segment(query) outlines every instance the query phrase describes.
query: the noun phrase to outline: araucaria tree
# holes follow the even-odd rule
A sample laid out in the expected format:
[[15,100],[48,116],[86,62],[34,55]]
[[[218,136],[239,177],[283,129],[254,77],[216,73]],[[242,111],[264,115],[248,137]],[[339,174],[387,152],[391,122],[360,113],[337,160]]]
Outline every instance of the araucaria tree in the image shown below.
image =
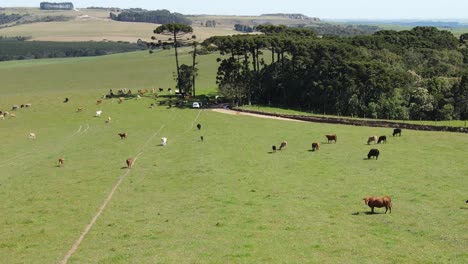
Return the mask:
[[[159,34],[163,35],[170,36],[169,41],[171,41],[175,51],[176,66],[177,80],[177,85],[179,88],[179,92],[182,93],[186,91],[182,91],[182,87],[180,87],[180,70],[178,56],[178,47],[187,42],[184,38],[187,34],[193,34],[193,28],[189,25],[174,23],[169,24],[164,24],[156,28],[153,32],[155,34]],[[170,43],[170,42],[161,43],[163,42],[158,42],[159,45],[166,45]],[[156,38],[154,37],[151,39],[156,40]],[[189,38],[190,41],[193,38]]]

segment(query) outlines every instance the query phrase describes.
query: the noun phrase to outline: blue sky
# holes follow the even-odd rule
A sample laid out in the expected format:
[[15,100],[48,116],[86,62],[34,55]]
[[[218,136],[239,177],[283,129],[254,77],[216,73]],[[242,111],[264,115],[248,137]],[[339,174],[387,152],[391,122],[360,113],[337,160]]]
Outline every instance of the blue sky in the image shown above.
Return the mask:
[[[231,15],[255,15],[278,12],[289,13],[302,13],[310,16],[328,19],[446,19],[454,18],[468,20],[468,1],[464,0],[285,0],[280,1],[252,0],[233,0],[229,1],[217,0],[167,0],[163,1],[147,0],[63,0],[72,2],[78,7],[99,6],[128,8],[137,7],[148,9],[164,9],[185,14],[208,14]],[[23,6],[39,6],[40,0],[0,0],[0,7]],[[61,0],[49,0],[49,2],[61,2]]]

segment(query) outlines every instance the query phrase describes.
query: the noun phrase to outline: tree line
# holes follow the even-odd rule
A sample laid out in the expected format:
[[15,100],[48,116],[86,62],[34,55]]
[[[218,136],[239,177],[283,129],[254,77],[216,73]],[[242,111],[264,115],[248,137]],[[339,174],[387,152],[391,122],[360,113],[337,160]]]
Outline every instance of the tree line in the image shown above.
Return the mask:
[[235,104],[240,105],[250,103],[292,108],[319,113],[389,119],[429,119],[433,120],[468,119],[468,76],[467,65],[468,55],[466,43],[468,35],[462,35],[459,40],[449,32],[430,27],[417,27],[411,30],[401,31],[379,31],[371,35],[344,38],[336,37],[318,37],[313,30],[302,28],[288,28],[284,26],[262,25],[256,27],[264,35],[242,35],[213,37],[202,43],[206,47],[216,47],[220,53],[217,81],[221,93]]
[[35,41],[22,41],[27,38],[20,37],[10,38],[0,38],[0,61],[33,59],[52,58],[73,57],[96,56],[127,52],[146,49],[135,44],[114,42],[57,42]]
[[191,25],[191,21],[183,15],[178,13],[172,13],[167,10],[162,10],[148,11],[144,10],[140,11],[132,11],[126,10],[118,14],[110,13],[110,18],[117,21],[138,22],[142,22],[160,24],[179,23],[177,24]]

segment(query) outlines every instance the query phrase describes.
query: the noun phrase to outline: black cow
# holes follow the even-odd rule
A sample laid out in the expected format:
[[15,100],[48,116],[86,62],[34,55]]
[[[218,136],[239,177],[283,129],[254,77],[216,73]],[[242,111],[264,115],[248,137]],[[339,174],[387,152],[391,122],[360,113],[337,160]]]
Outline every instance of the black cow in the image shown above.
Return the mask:
[[159,92],[163,92],[164,89],[163,88],[159,88]]
[[204,137],[202,136],[200,137],[201,141],[204,141]]
[[371,159],[372,157],[376,157],[376,161],[378,158],[379,154],[379,150],[377,149],[371,149],[368,154],[368,159]]
[[198,131],[199,130],[201,130],[201,124],[197,124]]
[[386,144],[387,140],[386,136],[379,136],[377,144],[378,142],[378,144],[382,143]]
[[69,102],[69,98],[68,97],[64,99],[66,100],[63,101],[63,103],[68,103]]
[[398,128],[397,128],[393,130],[393,136],[397,136],[395,135],[401,136],[401,134],[402,130]]
[[277,149],[275,145],[272,146],[272,151],[275,152],[276,152]]

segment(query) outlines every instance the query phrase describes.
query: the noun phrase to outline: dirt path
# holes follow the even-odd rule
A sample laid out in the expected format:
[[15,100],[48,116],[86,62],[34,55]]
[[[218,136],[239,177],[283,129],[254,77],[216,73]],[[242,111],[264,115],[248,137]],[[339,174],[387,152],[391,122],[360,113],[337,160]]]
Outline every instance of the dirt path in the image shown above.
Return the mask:
[[250,113],[234,111],[235,110],[221,109],[212,109],[212,111],[220,113],[228,114],[233,115],[243,115],[255,117],[260,118],[271,119],[287,121],[292,121],[297,122],[308,123],[310,122],[300,120],[285,118],[280,117],[263,115]]

